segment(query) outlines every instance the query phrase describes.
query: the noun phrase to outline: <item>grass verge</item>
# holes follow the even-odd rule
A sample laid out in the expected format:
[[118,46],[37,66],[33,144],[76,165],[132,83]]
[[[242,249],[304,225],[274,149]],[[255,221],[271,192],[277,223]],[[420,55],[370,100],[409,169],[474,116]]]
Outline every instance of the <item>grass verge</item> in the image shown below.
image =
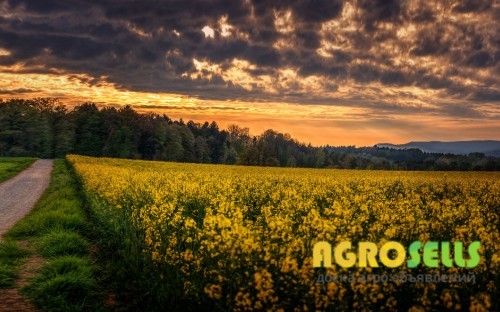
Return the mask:
[[36,275],[30,279],[27,285],[21,289],[21,293],[31,299],[38,308],[45,311],[94,311],[101,310],[100,298],[96,280],[96,266],[89,253],[90,244],[87,235],[89,227],[86,215],[76,182],[68,168],[65,160],[56,160],[53,168],[51,183],[31,213],[15,225],[6,235],[9,240],[28,241],[33,247],[33,253],[40,255],[48,260],[46,264],[42,266]]
[[0,157],[0,183],[1,183],[11,178],[17,174],[30,166],[37,158],[21,157]]
[[0,289],[11,288],[14,284],[17,277],[17,270],[19,266],[23,263],[25,257],[28,256],[29,252],[25,250],[20,248],[15,242],[11,241],[7,241],[0,244]]

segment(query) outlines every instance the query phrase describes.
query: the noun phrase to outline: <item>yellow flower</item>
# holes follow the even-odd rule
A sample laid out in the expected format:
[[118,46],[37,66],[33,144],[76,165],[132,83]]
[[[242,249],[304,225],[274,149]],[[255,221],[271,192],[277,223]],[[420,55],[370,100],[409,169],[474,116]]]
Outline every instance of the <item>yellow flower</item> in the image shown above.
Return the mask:
[[222,295],[222,289],[219,285],[211,284],[206,286],[205,286],[204,290],[207,295],[211,298],[216,299],[220,299]]
[[[435,283],[413,283],[401,288],[402,283],[337,283],[315,284],[318,272],[312,267],[312,243],[323,239],[332,243],[344,240],[376,242],[378,246],[390,240],[408,243],[415,241],[463,241],[466,245],[475,240],[481,240],[481,262],[474,270],[477,280],[482,281],[500,273],[500,254],[498,250],[498,213],[500,186],[500,172],[449,172],[445,179],[441,172],[411,172],[249,167],[127,160],[70,155],[68,158],[83,184],[83,188],[96,216],[125,232],[140,233],[145,238],[140,246],[129,246],[132,242],[124,241],[132,251],[147,253],[158,270],[158,276],[167,269],[176,271],[180,279],[170,287],[182,288],[187,296],[221,299],[224,288],[224,298],[233,303],[236,310],[294,310],[328,310],[343,306],[347,310],[396,310],[402,306],[412,306],[411,312],[444,308],[477,311],[492,309],[492,294],[499,293],[498,285],[491,281],[475,288],[468,308],[464,295],[471,295],[467,283],[451,282],[445,287],[454,292],[440,292]],[[328,274],[393,274],[392,270],[353,267],[348,271],[333,267]],[[445,268],[445,272],[420,266],[418,271],[425,274],[464,274],[463,268]],[[293,301],[296,306],[282,306]],[[344,302],[353,302],[352,306],[346,307]],[[402,266],[403,274],[411,271]],[[221,309],[227,308],[220,299]],[[131,222],[123,222],[124,215]],[[166,284],[173,280],[164,279]]]

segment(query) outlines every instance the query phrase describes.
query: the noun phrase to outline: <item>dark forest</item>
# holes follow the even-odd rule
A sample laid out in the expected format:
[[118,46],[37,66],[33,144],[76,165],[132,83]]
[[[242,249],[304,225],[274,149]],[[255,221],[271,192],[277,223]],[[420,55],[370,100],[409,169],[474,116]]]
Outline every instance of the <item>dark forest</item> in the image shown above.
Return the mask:
[[250,129],[231,124],[227,129],[220,129],[216,122],[197,123],[192,121],[172,120],[168,116],[151,113],[141,114],[137,112],[130,106],[118,108],[108,107],[99,108],[96,104],[90,102],[79,105],[70,109],[56,99],[48,98],[37,98],[28,100],[14,99],[0,100],[0,156],[31,156],[43,158],[64,157],[67,153],[93,156],[182,162],[268,166],[355,169],[421,170],[500,170],[500,158],[477,153],[461,155],[425,153],[418,149],[401,150],[389,148],[342,146],[325,146],[317,147],[299,142],[288,134],[284,134],[270,129],[257,136],[250,135]]

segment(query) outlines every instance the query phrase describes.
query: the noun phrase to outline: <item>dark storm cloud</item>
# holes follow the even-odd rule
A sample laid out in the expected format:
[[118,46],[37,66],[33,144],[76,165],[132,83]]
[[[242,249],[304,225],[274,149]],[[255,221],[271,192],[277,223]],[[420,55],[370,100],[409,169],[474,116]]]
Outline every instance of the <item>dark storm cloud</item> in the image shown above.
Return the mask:
[[[243,88],[238,81],[229,80],[220,72],[196,68],[193,59],[217,65],[220,71],[230,70],[234,59],[248,61],[253,67],[240,70],[253,77],[265,76],[278,79],[280,69],[295,68],[300,79],[316,75],[324,79],[325,91],[335,92],[339,85],[364,85],[377,84],[389,87],[418,87],[431,90],[441,90],[443,95],[452,97],[458,95],[480,102],[498,102],[499,96],[500,30],[495,18],[500,17],[500,6],[492,1],[453,1],[449,2],[378,0],[308,0],[276,1],[253,0],[149,1],[127,0],[72,0],[0,0],[0,47],[11,54],[0,56],[0,66],[23,64],[21,71],[38,73],[63,71],[76,74],[87,74],[91,79],[74,76],[89,85],[97,85],[102,77],[122,88],[140,91],[181,93],[200,98],[270,101],[275,100],[315,103],[336,103],[336,96],[306,92],[300,83],[288,83],[286,88],[277,86],[274,93],[256,82],[251,90]],[[478,114],[463,108],[442,109],[444,114]],[[278,16],[288,16],[290,29],[280,29],[276,25]],[[230,36],[223,36],[219,23],[223,17],[232,28]],[[213,38],[205,36],[201,29],[207,25],[214,30]],[[334,21],[333,26],[325,30],[324,23]],[[431,58],[437,66],[426,66]],[[475,83],[465,85],[466,78]]]
[[162,105],[134,105],[134,108],[140,109],[155,110],[176,110],[199,111],[216,110],[227,111],[241,111],[245,110],[244,108],[231,106],[213,106],[215,105],[203,107],[205,106],[188,107],[180,105],[172,105],[168,106]]
[[13,0],[9,0],[9,5],[15,9],[20,6],[25,6],[28,12],[35,12],[43,14],[52,14],[56,12],[65,11],[71,11],[76,12],[80,8],[85,6],[76,1],[65,1],[53,0],[33,1]]
[[457,12],[461,13],[478,12],[488,10],[492,7],[494,0],[479,1],[475,0],[462,0],[457,2],[454,6],[454,11]]
[[459,105],[455,105],[451,104],[452,105],[447,105],[442,107],[440,110],[442,112],[446,115],[453,116],[458,116],[466,118],[478,118],[485,117],[485,116],[482,112],[475,108],[470,106]]
[[448,51],[451,43],[447,39],[443,38],[445,31],[434,25],[430,25],[421,29],[417,35],[416,41],[414,46],[411,50],[411,53],[417,56],[438,55],[445,53]]
[[39,90],[34,89],[20,88],[16,88],[18,89],[14,89],[6,90],[0,89],[0,94],[8,95],[12,95],[14,96],[19,94],[32,93],[38,92]]
[[489,52],[485,51],[478,51],[470,55],[467,59],[466,64],[475,67],[488,67],[494,65],[496,61],[495,56],[491,55]]
[[361,20],[364,24],[365,28],[369,31],[376,31],[376,24],[380,22],[390,21],[391,22],[397,22],[401,17],[401,6],[400,1],[394,0],[359,0],[359,6],[363,11],[362,19]]

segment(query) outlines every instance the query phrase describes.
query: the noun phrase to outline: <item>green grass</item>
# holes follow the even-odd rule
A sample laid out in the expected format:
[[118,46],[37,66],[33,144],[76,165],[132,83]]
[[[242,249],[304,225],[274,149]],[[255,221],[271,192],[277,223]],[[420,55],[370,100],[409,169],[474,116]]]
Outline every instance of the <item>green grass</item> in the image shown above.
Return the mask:
[[39,240],[38,244],[38,248],[39,252],[42,256],[47,258],[60,256],[71,255],[83,256],[88,255],[88,249],[89,245],[85,239],[79,234],[76,232],[58,229],[50,232],[42,236]]
[[17,278],[17,269],[21,263],[22,264],[23,260],[29,253],[25,250],[21,249],[14,241],[8,241],[0,244],[0,288],[9,288],[13,286]]
[[68,230],[84,234],[88,226],[84,213],[76,210],[68,204],[69,200],[59,200],[55,202],[50,202],[46,205],[41,206],[39,211],[30,215],[16,224],[16,226],[9,231],[8,236],[17,239],[42,235],[55,230]]
[[86,258],[82,258],[74,256],[65,256],[54,259],[44,266],[31,284],[23,289],[24,293],[33,300],[36,305],[48,311],[83,311],[90,310],[85,299],[90,300],[96,296],[95,290],[97,286],[94,276],[93,264]]
[[[49,260],[21,291],[26,296],[39,308],[46,311],[92,311],[99,310],[100,305],[95,272],[95,265],[89,254],[89,244],[88,234],[90,226],[83,206],[77,183],[69,170],[65,160],[56,160],[53,168],[51,183],[31,212],[6,233],[6,237],[11,240],[25,240],[31,242],[34,247],[34,252]],[[0,265],[0,276],[5,275],[5,281],[15,281],[15,270],[4,270]]]
[[0,183],[5,181],[11,178],[17,174],[30,166],[37,158],[19,157],[0,157]]
[[9,288],[11,288],[14,284],[18,276],[16,268],[8,265],[0,264],[0,289]]

